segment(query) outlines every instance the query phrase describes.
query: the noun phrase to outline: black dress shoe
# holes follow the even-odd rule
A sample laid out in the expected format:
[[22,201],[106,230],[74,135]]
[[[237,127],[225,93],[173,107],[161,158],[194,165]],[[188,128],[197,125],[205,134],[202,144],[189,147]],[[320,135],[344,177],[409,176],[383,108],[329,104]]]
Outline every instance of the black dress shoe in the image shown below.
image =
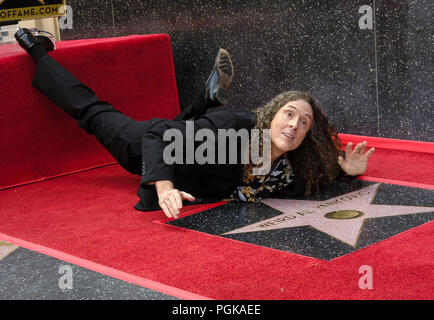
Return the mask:
[[210,105],[214,106],[223,105],[227,103],[229,98],[228,90],[233,78],[234,74],[234,70],[232,62],[229,53],[223,49],[219,49],[215,62],[213,69],[206,83],[205,99]]
[[36,36],[31,33],[27,28],[24,28],[17,31],[14,36],[15,38],[19,44],[27,53],[31,54],[32,49],[36,46],[41,45],[45,52],[54,50],[54,45],[51,40],[47,37],[43,36]]

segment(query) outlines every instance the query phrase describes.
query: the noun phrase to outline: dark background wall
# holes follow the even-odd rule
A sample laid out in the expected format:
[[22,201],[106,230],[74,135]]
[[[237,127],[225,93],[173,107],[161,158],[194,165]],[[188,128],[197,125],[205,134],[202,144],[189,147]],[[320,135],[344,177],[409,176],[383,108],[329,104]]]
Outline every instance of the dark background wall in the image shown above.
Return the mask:
[[[73,29],[61,31],[62,40],[120,36],[135,34],[167,33],[171,36],[179,95],[181,105],[188,103],[206,80],[211,70],[218,47],[226,48],[231,54],[235,66],[236,76],[230,91],[232,97],[227,109],[252,109],[265,103],[280,92],[288,90],[301,90],[310,92],[321,104],[340,132],[347,133],[409,140],[434,141],[433,109],[432,102],[434,97],[433,78],[433,26],[434,0],[270,0],[244,0],[209,1],[205,0],[156,1],[142,0],[71,0],[66,2],[73,8]],[[360,29],[358,20],[364,15],[358,11],[361,5],[369,5],[374,8],[375,18],[373,29]]]

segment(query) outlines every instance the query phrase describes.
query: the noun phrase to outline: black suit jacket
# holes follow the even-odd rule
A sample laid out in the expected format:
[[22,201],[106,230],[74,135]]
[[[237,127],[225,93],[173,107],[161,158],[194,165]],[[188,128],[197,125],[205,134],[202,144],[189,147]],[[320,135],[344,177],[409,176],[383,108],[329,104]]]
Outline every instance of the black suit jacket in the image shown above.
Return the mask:
[[[154,186],[146,183],[161,180],[171,180],[176,188],[189,193],[196,197],[196,202],[184,202],[188,204],[206,203],[219,201],[230,196],[233,191],[239,185],[243,166],[241,162],[237,160],[237,164],[229,164],[229,143],[226,144],[226,164],[219,164],[217,153],[218,147],[218,129],[235,130],[245,129],[249,131],[255,126],[256,116],[251,112],[246,110],[234,111],[219,110],[195,116],[187,120],[171,120],[154,118],[150,120],[153,125],[144,133],[142,144],[142,173],[138,195],[140,199],[135,208],[142,211],[155,210],[161,209],[158,203],[158,197]],[[194,135],[201,129],[210,129],[216,138],[213,144],[216,151],[215,164],[186,164],[187,121],[193,121],[194,129]],[[163,154],[165,147],[172,141],[163,141],[164,132],[169,129],[177,129],[183,136],[183,159],[182,164],[166,164],[163,160]],[[236,149],[237,159],[241,159],[242,148],[239,142]],[[195,149],[204,142],[197,140],[194,144]]]
[[[242,150],[240,142],[237,146],[237,154],[238,164],[228,164],[228,157],[225,164],[218,164],[216,154],[216,164],[186,164],[186,139],[187,121],[194,120],[194,135],[201,129],[209,129],[218,137],[217,129],[235,130],[246,129],[250,132],[256,123],[256,116],[251,112],[246,110],[234,111],[217,110],[200,115],[192,116],[193,112],[200,113],[206,110],[186,110],[175,120],[171,120],[154,118],[150,120],[151,125],[143,135],[142,150],[142,172],[138,195],[140,199],[135,208],[140,211],[161,210],[158,201],[158,196],[154,185],[147,185],[148,182],[163,180],[171,180],[177,189],[190,193],[197,198],[195,202],[184,201],[185,205],[190,204],[209,203],[216,202],[229,197],[241,182],[243,165],[240,160]],[[163,141],[164,132],[168,129],[178,129],[182,135],[184,144],[183,153],[183,164],[176,164],[168,165],[163,160],[164,149],[171,141]],[[295,172],[295,177],[291,184],[284,189],[272,194],[278,197],[295,197],[305,194],[305,183],[301,175]],[[342,169],[337,179],[349,182],[356,178],[356,176],[347,176]],[[193,144],[195,148],[204,142],[200,141]],[[226,152],[227,158],[229,154],[229,145],[227,145]],[[193,118],[185,119],[186,113]],[[217,150],[218,141],[216,141],[215,150]]]

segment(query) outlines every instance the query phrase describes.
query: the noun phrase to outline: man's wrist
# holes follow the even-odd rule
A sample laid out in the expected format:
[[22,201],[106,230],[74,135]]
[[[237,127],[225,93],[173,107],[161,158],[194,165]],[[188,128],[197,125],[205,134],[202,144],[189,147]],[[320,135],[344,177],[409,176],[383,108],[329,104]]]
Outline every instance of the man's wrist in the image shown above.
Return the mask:
[[168,180],[160,180],[155,182],[155,186],[158,193],[159,192],[163,190],[169,190],[174,189],[174,185],[173,185],[172,181]]

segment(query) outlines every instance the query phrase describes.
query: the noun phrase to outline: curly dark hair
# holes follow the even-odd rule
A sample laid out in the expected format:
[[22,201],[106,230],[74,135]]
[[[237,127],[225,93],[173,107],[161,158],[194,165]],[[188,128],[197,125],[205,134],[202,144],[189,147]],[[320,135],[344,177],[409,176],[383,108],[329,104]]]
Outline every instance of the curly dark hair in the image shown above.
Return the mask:
[[[289,161],[293,169],[304,178],[306,184],[305,195],[315,194],[319,194],[320,185],[332,182],[338,176],[340,169],[337,160],[342,146],[337,132],[327,116],[323,112],[321,107],[311,95],[305,92],[297,91],[288,91],[278,95],[264,106],[251,110],[256,114],[257,118],[255,129],[259,129],[259,137],[260,149],[262,152],[262,133],[264,129],[269,129],[271,122],[278,111],[289,102],[302,99],[310,104],[313,112],[313,119],[311,127],[301,145],[296,149],[288,152],[284,155]],[[251,163],[244,165],[243,177],[245,178],[255,165]]]

